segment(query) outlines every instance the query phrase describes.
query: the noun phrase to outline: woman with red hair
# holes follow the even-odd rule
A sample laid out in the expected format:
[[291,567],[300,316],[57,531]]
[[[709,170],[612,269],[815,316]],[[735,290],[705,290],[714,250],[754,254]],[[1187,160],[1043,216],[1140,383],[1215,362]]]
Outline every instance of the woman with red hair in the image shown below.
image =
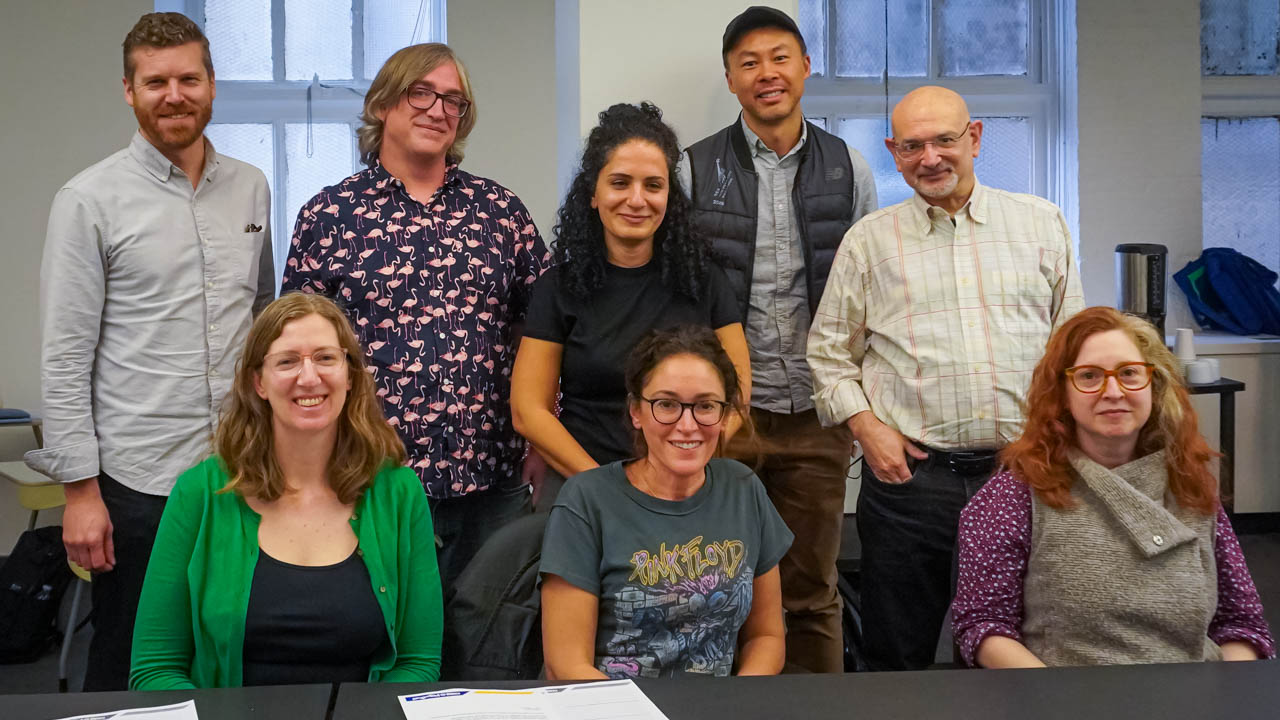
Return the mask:
[[1004,466],[966,506],[958,529],[959,579],[952,607],[954,635],[967,664],[986,667],[1023,667],[1258,659],[1275,656],[1275,646],[1237,540],[1218,499],[1216,482],[1207,466],[1214,453],[1201,436],[1174,357],[1148,323],[1104,306],[1078,312],[1053,335],[1030,383],[1024,434],[1001,453]]

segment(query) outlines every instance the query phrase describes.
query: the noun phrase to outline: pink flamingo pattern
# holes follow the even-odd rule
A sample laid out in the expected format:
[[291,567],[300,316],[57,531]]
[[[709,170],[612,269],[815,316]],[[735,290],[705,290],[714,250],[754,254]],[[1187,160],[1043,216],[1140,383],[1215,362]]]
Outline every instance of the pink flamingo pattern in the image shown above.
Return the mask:
[[388,421],[404,439],[410,465],[417,472],[429,498],[455,497],[481,490],[517,472],[525,442],[512,429],[509,406],[513,327],[524,320],[533,283],[550,264],[550,256],[524,204],[507,188],[449,165],[444,183],[424,205],[409,195],[401,183],[376,162],[373,166],[321,191],[301,208],[293,234],[281,290],[321,293],[340,303],[363,346]]

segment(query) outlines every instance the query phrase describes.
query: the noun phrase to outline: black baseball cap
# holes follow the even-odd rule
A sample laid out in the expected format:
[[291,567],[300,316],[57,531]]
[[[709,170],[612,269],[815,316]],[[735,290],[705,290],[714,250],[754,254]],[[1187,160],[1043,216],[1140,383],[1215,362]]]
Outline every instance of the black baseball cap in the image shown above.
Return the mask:
[[803,53],[808,54],[805,41],[798,27],[792,18],[782,11],[772,7],[762,6],[753,6],[748,8],[728,23],[723,36],[722,45],[722,59],[727,63],[728,54],[746,34],[757,29],[769,27],[782,29],[795,35]]

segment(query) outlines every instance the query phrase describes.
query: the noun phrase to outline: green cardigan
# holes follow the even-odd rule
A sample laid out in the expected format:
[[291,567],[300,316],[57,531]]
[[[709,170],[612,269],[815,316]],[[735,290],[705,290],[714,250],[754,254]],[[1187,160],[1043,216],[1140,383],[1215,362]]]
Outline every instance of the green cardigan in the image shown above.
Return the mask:
[[[130,688],[136,690],[241,687],[245,624],[252,579],[259,555],[258,529],[261,518],[234,492],[217,493],[229,480],[220,459],[215,456],[181,474],[167,502],[145,578],[134,631]],[[350,522],[358,540],[357,552],[365,561],[391,642],[372,661],[368,681],[436,681],[439,673],[442,626],[442,599],[430,510],[419,480],[411,469],[402,467],[382,469],[357,501]]]

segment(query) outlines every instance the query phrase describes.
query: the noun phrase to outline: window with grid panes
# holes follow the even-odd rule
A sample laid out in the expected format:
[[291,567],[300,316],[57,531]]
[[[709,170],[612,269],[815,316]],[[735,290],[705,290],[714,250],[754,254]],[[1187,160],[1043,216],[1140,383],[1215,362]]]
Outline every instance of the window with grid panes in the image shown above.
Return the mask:
[[181,10],[200,25],[209,39],[217,86],[213,120],[205,131],[219,152],[253,164],[265,173],[273,194],[273,234],[277,281],[281,275],[292,230],[300,207],[318,191],[361,169],[356,136],[365,93],[385,60],[397,50],[410,44],[445,40],[445,0],[184,0],[177,2],[156,2],[157,10]]
[[1277,62],[1277,49],[1280,45],[1280,0],[1201,0],[1202,101],[1202,171],[1203,247],[1232,247],[1274,271],[1280,272],[1280,69]]
[[990,186],[1047,197],[1062,206],[1073,226],[1075,187],[1074,156],[1074,121],[1066,118],[1072,108],[1062,101],[1064,86],[1074,79],[1075,0],[798,0],[798,24],[806,40],[812,64],[803,104],[806,116],[865,155],[875,175],[881,207],[907,199],[912,192],[897,171],[883,140],[892,134],[888,118],[894,104],[909,91],[924,85],[943,85],[964,95],[973,118],[983,122],[983,143],[974,167],[980,182]]

